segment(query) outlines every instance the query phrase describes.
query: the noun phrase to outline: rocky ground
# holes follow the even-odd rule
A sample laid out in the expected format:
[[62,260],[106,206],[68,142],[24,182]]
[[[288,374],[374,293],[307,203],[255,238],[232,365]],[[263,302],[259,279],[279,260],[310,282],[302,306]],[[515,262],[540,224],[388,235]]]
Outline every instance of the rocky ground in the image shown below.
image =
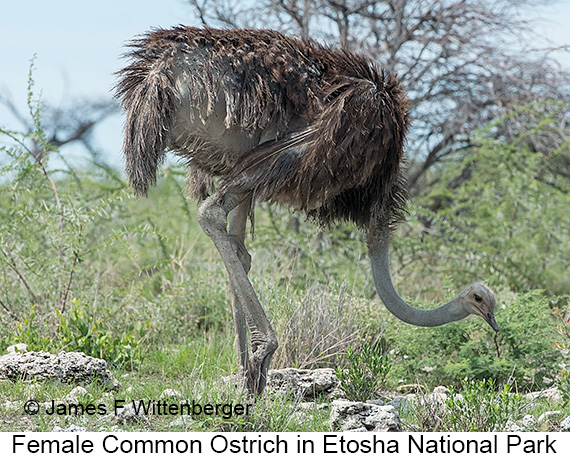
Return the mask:
[[[293,399],[296,403],[296,414],[302,415],[313,409],[330,410],[329,421],[332,430],[386,432],[404,430],[400,416],[411,408],[423,407],[435,415],[444,414],[450,390],[442,385],[428,394],[418,392],[418,386],[400,386],[397,392],[387,392],[375,399],[365,402],[345,401],[333,369],[300,370],[289,368],[269,371],[268,394]],[[21,381],[37,384],[49,381],[55,381],[75,386],[65,397],[56,400],[61,403],[76,404],[80,401],[88,402],[90,395],[84,386],[97,382],[106,392],[100,400],[110,400],[120,388],[120,384],[110,371],[106,361],[75,352],[61,352],[57,354],[42,352],[28,352],[23,344],[9,347],[8,353],[0,358],[0,384]],[[544,411],[538,418],[530,414],[519,420],[508,421],[503,431],[519,432],[544,429],[560,431],[570,431],[570,416],[563,413],[561,409]],[[138,404],[129,404],[118,414],[109,414],[100,418],[99,426],[106,430],[117,429],[126,424],[136,424],[145,430],[153,418],[137,409]],[[546,398],[550,405],[563,405],[562,393],[555,387],[543,391],[526,394],[525,399],[529,403]],[[1,399],[4,403],[1,409],[5,415],[20,412],[24,410],[24,400],[9,401]],[[176,399],[183,401],[183,394],[173,389],[166,389],[160,394],[160,399]],[[55,425],[52,431],[84,431],[93,429],[79,424],[65,425],[65,429]],[[170,423],[172,427],[183,426],[191,419],[181,415]],[[50,405],[39,403],[37,408],[46,408]],[[223,382],[233,381],[230,377]]]

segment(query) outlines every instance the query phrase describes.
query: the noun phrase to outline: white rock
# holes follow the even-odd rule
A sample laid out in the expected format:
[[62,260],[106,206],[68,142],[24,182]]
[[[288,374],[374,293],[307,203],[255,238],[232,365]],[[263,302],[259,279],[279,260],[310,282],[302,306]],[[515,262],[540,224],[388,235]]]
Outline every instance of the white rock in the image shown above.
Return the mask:
[[506,432],[518,433],[524,431],[524,429],[522,426],[511,420],[508,420],[503,431]]
[[427,397],[427,402],[433,404],[440,405],[438,406],[443,406],[448,397],[448,394],[444,393],[437,393],[436,392],[429,394]]
[[134,402],[127,402],[124,406],[114,417],[117,423],[122,425],[125,424],[139,424],[148,425],[149,423],[148,418],[144,415],[144,411],[140,402],[132,401]]
[[548,411],[539,416],[538,421],[539,424],[542,424],[546,422],[551,422],[555,420],[562,412],[558,410],[556,411]]
[[367,403],[335,400],[332,404],[330,419],[332,426],[340,428],[344,431],[365,428],[369,431],[380,432],[397,431],[401,431],[401,426],[400,419],[393,406],[391,405],[380,406]]
[[302,370],[291,368],[278,370],[269,370],[268,375],[268,384],[271,391],[294,396],[296,398],[304,400],[311,400],[320,395],[331,395],[340,384],[332,368],[323,368],[311,370]]
[[434,388],[433,393],[436,394],[444,395],[448,395],[450,392],[449,388],[445,386],[438,386]]
[[525,428],[526,429],[531,429],[537,426],[537,421],[535,417],[529,414],[530,415],[525,415],[522,420],[522,424]]
[[25,343],[17,343],[17,344],[9,346],[6,350],[7,355],[8,354],[21,353],[26,352],[28,351],[27,346]]
[[410,407],[410,402],[408,398],[404,396],[398,396],[391,400],[388,404],[393,406],[396,410],[400,412],[409,410],[411,406]]
[[184,398],[183,394],[179,391],[174,389],[166,389],[160,394],[160,399],[164,399],[175,398],[180,399]]
[[346,431],[349,432],[368,432],[368,430],[364,427],[359,427],[359,428],[348,430]]
[[93,399],[93,397],[84,387],[80,386],[77,386],[71,390],[65,397],[64,400],[70,402],[77,403],[80,397],[88,398],[89,399]]
[[64,383],[79,385],[92,383],[94,381],[110,390],[116,390],[120,387],[118,382],[111,373],[105,360],[88,356],[81,352],[68,352],[62,351],[56,354],[41,351],[37,352],[11,353],[0,357],[0,379],[21,380],[38,382],[55,380]]
[[529,393],[525,395],[525,399],[529,401],[533,401],[541,398],[545,398],[556,403],[562,402],[563,398],[562,394],[557,386],[551,388],[540,391],[534,392]]

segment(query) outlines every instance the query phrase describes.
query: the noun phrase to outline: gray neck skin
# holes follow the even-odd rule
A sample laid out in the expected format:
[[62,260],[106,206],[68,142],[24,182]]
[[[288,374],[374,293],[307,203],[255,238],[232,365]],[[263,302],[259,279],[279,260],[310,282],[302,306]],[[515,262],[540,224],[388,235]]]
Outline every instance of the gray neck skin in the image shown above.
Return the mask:
[[368,247],[375,287],[380,298],[388,310],[399,319],[410,324],[425,327],[433,327],[460,320],[468,316],[468,313],[459,306],[457,297],[437,308],[429,310],[421,310],[408,305],[399,295],[393,285],[390,271],[389,252],[390,233],[386,230],[381,232],[371,231],[367,235]]

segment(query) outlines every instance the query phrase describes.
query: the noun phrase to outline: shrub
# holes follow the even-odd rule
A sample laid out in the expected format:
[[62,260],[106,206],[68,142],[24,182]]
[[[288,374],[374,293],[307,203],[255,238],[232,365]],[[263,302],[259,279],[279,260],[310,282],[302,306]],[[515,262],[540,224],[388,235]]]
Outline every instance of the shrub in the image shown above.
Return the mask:
[[80,351],[92,356],[102,358],[114,365],[120,365],[132,368],[133,364],[140,362],[141,350],[141,345],[150,326],[149,319],[144,323],[139,321],[135,324],[129,323],[118,335],[114,335],[101,318],[91,316],[92,308],[74,299],[71,309],[65,315],[59,313],[58,343],[62,349]]
[[389,371],[391,367],[388,351],[387,342],[383,338],[373,344],[368,342],[364,343],[357,349],[349,347],[345,354],[342,366],[335,369],[336,374],[340,382],[340,388],[349,400],[358,401],[366,401],[372,399],[380,387],[384,386]]
[[351,304],[351,298],[326,287],[315,286],[306,292],[292,293],[277,287],[272,287],[269,291],[262,288],[258,288],[263,298],[267,299],[268,292],[272,293],[271,300],[265,302],[272,313],[273,321],[279,340],[279,347],[273,359],[272,365],[277,368],[293,367],[300,368],[314,368],[335,366],[349,346],[359,340],[358,325],[355,319],[355,311]]
[[6,144],[0,147],[0,158],[6,161],[0,168],[0,305],[4,309],[0,337],[3,346],[14,343],[14,339],[27,343],[31,350],[80,350],[94,356],[103,356],[113,363],[131,363],[138,358],[141,343],[149,327],[148,318],[129,323],[115,317],[121,309],[121,291],[106,289],[105,270],[97,260],[101,252],[109,253],[108,247],[113,245],[117,268],[128,257],[122,248],[132,233],[111,230],[106,222],[119,217],[125,204],[125,186],[115,172],[103,166],[94,166],[92,170],[79,171],[69,166],[58,149],[48,142],[41,121],[40,102],[33,97],[33,81],[30,75],[28,103],[33,128],[29,134],[0,129]]
[[511,387],[508,383],[498,390],[493,379],[477,381],[463,381],[461,390],[457,391],[452,388],[448,397],[445,402],[446,409],[442,426],[443,430],[451,432],[491,432],[504,431],[505,427],[509,421],[513,421],[521,416],[525,405],[521,396],[511,392]]

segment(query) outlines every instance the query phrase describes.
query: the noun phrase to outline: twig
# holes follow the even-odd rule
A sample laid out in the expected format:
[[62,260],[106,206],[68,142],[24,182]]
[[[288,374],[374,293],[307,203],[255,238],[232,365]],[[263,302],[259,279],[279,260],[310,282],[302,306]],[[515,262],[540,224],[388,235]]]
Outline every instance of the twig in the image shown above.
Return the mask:
[[501,355],[500,347],[498,343],[497,336],[497,335],[495,332],[494,338],[494,342],[497,354],[497,357],[500,357]]
[[14,320],[19,321],[18,317],[12,312],[2,300],[0,300],[0,306],[2,306],[5,310]]
[[79,252],[77,249],[74,253],[74,257],[65,291],[63,295],[63,299],[61,301],[61,306],[60,306],[62,315],[65,311],[68,296],[71,286],[75,269],[76,266],[79,258]]
[[570,44],[566,44],[552,47],[536,48],[529,49],[528,52],[545,52],[566,51],[570,51]]
[[56,184],[47,171],[42,161],[38,155],[33,152],[23,141],[14,134],[7,131],[2,132],[9,137],[17,143],[21,147],[31,156],[32,156],[37,163],[40,171],[48,181],[50,183],[56,202],[56,206],[58,211],[60,230],[63,234],[64,221],[63,223],[63,212],[61,202]]
[[33,300],[34,304],[39,304],[39,301],[24,277],[20,272],[14,259],[9,252],[1,248],[0,251],[8,260],[11,267],[17,275],[31,296]]

